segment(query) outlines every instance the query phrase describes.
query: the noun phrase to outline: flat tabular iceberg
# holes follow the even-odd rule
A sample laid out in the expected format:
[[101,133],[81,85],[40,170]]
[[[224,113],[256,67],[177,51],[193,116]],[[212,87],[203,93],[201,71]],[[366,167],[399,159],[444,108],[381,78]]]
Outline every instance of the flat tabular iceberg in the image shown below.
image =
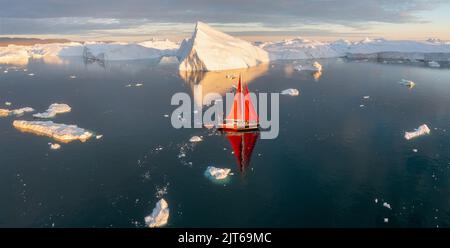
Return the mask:
[[152,228],[155,227],[159,227],[164,225],[167,224],[169,216],[169,211],[168,204],[164,199],[160,199],[162,200],[158,201],[155,207],[152,212],[152,214],[146,217],[145,218],[145,222],[147,226]]
[[405,132],[405,136],[404,134],[405,139],[409,140],[413,138],[415,138],[420,136],[425,135],[430,133],[430,131],[429,127],[425,124],[422,125],[414,131],[410,132]]
[[52,118],[56,116],[57,114],[66,113],[71,111],[71,107],[70,106],[66,104],[55,103],[50,105],[46,112],[34,114],[33,117],[40,118]]
[[184,71],[212,71],[227,70],[251,67],[269,61],[268,53],[262,49],[253,45],[246,41],[236,38],[212,28],[206,24],[201,22],[197,22],[194,32],[191,38],[183,41],[177,54],[181,62],[179,66],[179,70]]
[[44,135],[52,138],[59,141],[64,142],[70,142],[75,140],[79,140],[83,142],[87,140],[92,137],[93,133],[86,131],[86,130],[75,125],[58,124],[51,121],[32,121],[16,120],[13,122],[13,126],[21,131],[33,133],[40,135]]

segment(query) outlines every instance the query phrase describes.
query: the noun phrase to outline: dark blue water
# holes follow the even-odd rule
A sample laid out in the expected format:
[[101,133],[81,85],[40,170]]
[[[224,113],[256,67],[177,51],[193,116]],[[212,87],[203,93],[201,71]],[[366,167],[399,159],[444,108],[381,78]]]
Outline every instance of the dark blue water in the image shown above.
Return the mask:
[[[49,138],[20,132],[11,126],[14,119],[32,120],[31,116],[0,118],[0,227],[144,227],[144,217],[150,214],[158,198],[162,196],[168,201],[171,212],[168,227],[450,227],[450,70],[429,68],[408,64],[397,65],[366,62],[361,63],[333,60],[322,61],[324,73],[316,79],[308,72],[293,72],[291,62],[279,62],[242,74],[249,79],[249,89],[256,92],[277,92],[289,88],[299,88],[300,96],[280,96],[280,134],[275,140],[257,140],[249,166],[240,170],[226,136],[208,129],[173,129],[166,115],[177,107],[170,105],[170,98],[176,91],[192,94],[195,82],[211,89],[227,90],[231,85],[223,74],[180,75],[176,65],[160,65],[155,61],[105,64],[85,64],[77,59],[54,65],[34,60],[26,66],[28,72],[11,70],[6,74],[0,74],[0,107],[8,100],[16,107],[30,106],[42,112],[53,102],[63,102],[72,106],[72,112],[57,116],[53,122],[77,125],[104,135],[102,139],[63,144],[61,150],[51,151],[48,146]],[[226,183],[213,183],[202,174],[208,165],[231,168],[234,174]],[[431,135],[407,141],[403,137],[404,131],[410,131],[425,123],[431,128]],[[402,78],[416,81],[416,87],[409,89],[397,83]],[[203,135],[204,141],[193,146],[188,141],[192,135]],[[143,87],[124,87],[131,82],[143,82]],[[382,206],[384,202],[390,203],[392,210]],[[178,158],[181,151],[187,156]],[[9,66],[1,65],[3,70]]]

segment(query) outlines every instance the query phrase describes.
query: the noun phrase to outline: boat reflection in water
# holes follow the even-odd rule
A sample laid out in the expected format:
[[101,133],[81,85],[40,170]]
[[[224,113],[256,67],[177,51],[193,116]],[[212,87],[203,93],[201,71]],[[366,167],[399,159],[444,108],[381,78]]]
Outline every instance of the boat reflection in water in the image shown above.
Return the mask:
[[239,170],[243,172],[249,167],[252,154],[258,139],[259,139],[259,131],[253,131],[251,132],[224,132],[230,143],[233,149],[234,155],[236,159]]

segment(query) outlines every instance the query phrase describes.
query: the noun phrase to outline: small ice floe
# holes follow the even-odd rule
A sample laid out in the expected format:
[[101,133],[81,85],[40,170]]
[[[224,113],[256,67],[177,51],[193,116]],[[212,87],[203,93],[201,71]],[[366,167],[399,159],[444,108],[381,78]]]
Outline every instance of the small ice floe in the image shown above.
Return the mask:
[[384,223],[388,223],[389,221],[389,219],[388,218],[384,218]]
[[298,65],[294,67],[294,70],[299,71],[322,71],[322,65],[316,61],[311,65]]
[[30,76],[34,76],[36,74],[32,73],[27,74]]
[[378,203],[378,199],[376,197],[374,200],[375,203]]
[[164,199],[160,199],[157,203],[150,216],[145,217],[145,222],[147,226],[151,228],[163,226],[167,224],[169,216],[169,211],[168,204]]
[[61,147],[61,145],[57,143],[49,143],[50,149],[55,150],[59,150]]
[[416,153],[418,152],[418,149],[412,149],[413,152]]
[[216,179],[217,180],[221,180],[227,178],[231,171],[231,169],[225,168],[217,168],[213,166],[208,166],[205,172],[205,175],[210,178]]
[[438,62],[434,61],[429,61],[428,64],[429,67],[439,68],[440,66],[440,64]]
[[167,118],[170,116],[168,114],[164,114],[164,117]]
[[418,128],[414,130],[416,131],[409,132],[405,132],[404,136],[407,140],[428,134],[430,134],[430,130],[428,126],[425,123]]
[[191,137],[189,141],[193,143],[201,142],[203,140],[202,137],[198,136],[195,136]]
[[133,85],[129,84],[124,87],[133,87],[131,86]]
[[33,121],[15,120],[12,125],[17,129],[21,131],[26,132],[47,136],[59,141],[67,143],[75,140],[79,140],[83,142],[91,138],[93,134],[86,130],[75,125],[58,124],[51,121]]
[[71,107],[68,105],[66,104],[54,103],[49,106],[49,107],[45,112],[41,113],[34,114],[33,117],[40,118],[52,118],[56,116],[58,114],[66,113],[71,111]]
[[10,102],[5,102],[6,107],[7,106],[11,106],[13,104]]
[[135,87],[140,87],[144,85],[141,83],[137,83],[136,82]]
[[364,96],[363,99],[370,99],[370,96]]
[[413,81],[404,79],[401,79],[399,83],[410,88],[412,88],[416,85]]
[[6,74],[8,73],[8,70],[4,70],[3,73]]
[[102,135],[97,135],[94,137],[98,140],[102,138],[104,136]]
[[28,107],[23,107],[25,108],[13,109],[15,110],[4,109],[0,109],[0,117],[6,117],[11,115],[20,116],[24,115],[26,113],[35,111],[33,110],[35,109]]
[[384,202],[383,205],[383,207],[390,209],[392,209],[390,204],[386,202]]
[[289,89],[288,89],[281,91],[281,94],[284,95],[297,96],[299,95],[299,91],[296,89],[291,88]]
[[71,75],[70,77],[71,79],[75,79],[77,77],[75,75]]

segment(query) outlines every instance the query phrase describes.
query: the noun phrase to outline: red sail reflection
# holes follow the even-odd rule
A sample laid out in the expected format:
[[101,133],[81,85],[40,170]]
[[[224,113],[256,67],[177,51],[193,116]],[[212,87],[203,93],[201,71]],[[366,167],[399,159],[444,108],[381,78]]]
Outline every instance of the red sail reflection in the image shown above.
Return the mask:
[[249,165],[252,153],[259,137],[259,132],[246,132],[244,133],[234,132],[227,133],[227,137],[230,142],[234,152],[237,162],[239,168],[241,172],[245,170]]

